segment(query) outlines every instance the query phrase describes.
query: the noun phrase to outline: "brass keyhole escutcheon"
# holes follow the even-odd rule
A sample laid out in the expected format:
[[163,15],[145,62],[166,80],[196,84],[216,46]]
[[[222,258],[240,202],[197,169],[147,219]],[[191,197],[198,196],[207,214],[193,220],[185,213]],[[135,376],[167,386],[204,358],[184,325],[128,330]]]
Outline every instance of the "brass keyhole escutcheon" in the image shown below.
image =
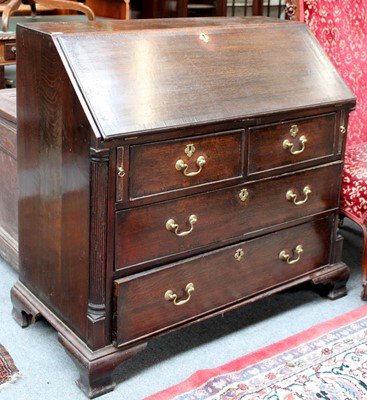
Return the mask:
[[199,37],[200,39],[201,40],[206,43],[210,42],[209,41],[209,36],[207,34],[203,33],[201,33]]
[[185,153],[190,159],[194,153],[195,153],[196,149],[194,145],[195,144],[188,144],[185,149]]
[[237,261],[241,261],[242,257],[243,259],[244,253],[244,252],[242,248],[240,248],[236,250],[234,257]]
[[249,193],[247,189],[242,189],[240,192],[239,196],[242,202],[244,202],[248,199],[249,195]]
[[299,129],[297,125],[292,125],[290,129],[290,135],[294,138],[296,137],[299,131]]

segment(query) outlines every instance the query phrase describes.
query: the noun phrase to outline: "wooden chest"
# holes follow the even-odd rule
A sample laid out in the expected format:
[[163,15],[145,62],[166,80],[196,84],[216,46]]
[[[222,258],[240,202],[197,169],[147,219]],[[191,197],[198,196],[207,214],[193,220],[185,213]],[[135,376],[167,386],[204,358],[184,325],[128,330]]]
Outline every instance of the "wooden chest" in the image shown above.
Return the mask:
[[346,294],[345,284],[349,276],[348,267],[340,261],[342,241],[337,232],[339,194],[348,116],[355,103],[353,96],[304,24],[258,19],[214,18],[124,22],[112,21],[78,24],[37,24],[18,26],[17,74],[20,278],[12,290],[15,317],[24,327],[41,314],[56,328],[61,342],[80,368],[80,388],[91,398],[114,388],[112,375],[114,368],[143,348],[149,338],[218,314],[305,281],[327,285],[331,299]]
[[18,219],[17,196],[17,153],[16,120],[16,96],[15,89],[2,89],[0,92],[0,189],[0,256],[16,269],[18,268]]

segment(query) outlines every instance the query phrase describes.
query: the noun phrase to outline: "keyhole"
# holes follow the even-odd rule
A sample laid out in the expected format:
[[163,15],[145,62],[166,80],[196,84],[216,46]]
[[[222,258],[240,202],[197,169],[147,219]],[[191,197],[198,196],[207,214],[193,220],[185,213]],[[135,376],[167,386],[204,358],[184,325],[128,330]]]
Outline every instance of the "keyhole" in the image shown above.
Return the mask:
[[244,254],[244,252],[241,248],[237,250],[236,251],[234,256],[237,261],[239,261],[243,258]]

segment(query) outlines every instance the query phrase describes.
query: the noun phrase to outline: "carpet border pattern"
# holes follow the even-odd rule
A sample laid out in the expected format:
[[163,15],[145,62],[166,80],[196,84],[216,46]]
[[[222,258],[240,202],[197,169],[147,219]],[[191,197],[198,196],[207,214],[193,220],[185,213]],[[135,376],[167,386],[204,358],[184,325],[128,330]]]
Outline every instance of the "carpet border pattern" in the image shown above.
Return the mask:
[[0,344],[0,390],[4,389],[7,385],[14,382],[19,376],[19,372],[12,358],[4,346]]
[[[344,382],[345,387],[359,399],[364,399],[367,394],[367,387],[362,386],[367,377],[367,304],[351,312],[315,326],[291,337],[247,355],[218,368],[199,371],[182,383],[147,398],[146,400],[176,400],[191,399],[196,400],[203,399],[207,400],[228,399],[266,399],[286,395],[287,390],[299,390],[304,399],[315,398],[315,392],[319,398],[336,390],[345,390],[336,387],[335,381]],[[354,366],[356,356],[364,357],[365,363],[359,368]],[[329,374],[330,370],[338,369],[338,363],[341,363],[337,379]],[[351,375],[347,377],[344,370],[350,368]],[[311,370],[312,374],[307,376],[307,369]],[[322,381],[314,381],[323,375]],[[287,382],[295,378],[295,382]],[[307,397],[308,390],[311,397]]]

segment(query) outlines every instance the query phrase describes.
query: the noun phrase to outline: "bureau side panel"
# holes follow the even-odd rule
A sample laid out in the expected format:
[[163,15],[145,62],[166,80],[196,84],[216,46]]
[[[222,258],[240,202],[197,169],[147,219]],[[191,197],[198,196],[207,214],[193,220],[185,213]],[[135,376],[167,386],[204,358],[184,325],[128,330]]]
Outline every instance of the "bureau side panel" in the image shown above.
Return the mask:
[[19,26],[18,31],[19,44],[17,50],[17,61],[18,155],[19,215],[20,279],[44,304],[80,336],[85,336],[88,291],[89,241],[89,145],[90,129],[61,61],[50,38],[46,35]]

